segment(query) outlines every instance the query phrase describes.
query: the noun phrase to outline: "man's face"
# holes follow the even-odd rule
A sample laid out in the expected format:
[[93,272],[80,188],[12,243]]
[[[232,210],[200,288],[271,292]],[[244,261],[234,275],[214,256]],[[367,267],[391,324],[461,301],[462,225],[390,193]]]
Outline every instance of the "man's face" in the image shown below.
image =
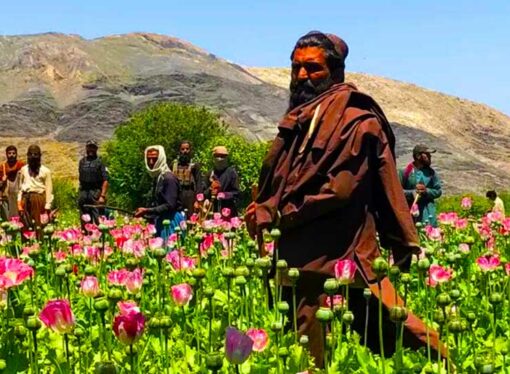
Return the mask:
[[87,157],[96,157],[97,155],[97,147],[92,145],[87,145],[86,148],[86,153]]
[[149,150],[146,155],[147,164],[150,169],[152,170],[154,167],[159,157],[159,151],[155,150]]
[[302,48],[297,48],[294,52],[292,63],[291,78],[291,82],[290,86],[291,94],[290,105],[291,109],[302,104],[312,100],[330,87],[333,83],[329,69],[326,60],[326,54],[323,48],[319,47],[304,47]]
[[6,154],[7,160],[11,162],[15,162],[17,159],[17,151],[15,150],[9,150]]
[[186,143],[184,143],[180,145],[179,152],[182,155],[186,155],[190,154],[191,150],[191,148],[190,144]]
[[421,153],[419,157],[420,162],[425,166],[430,166],[431,164],[431,153],[427,152],[423,152],[425,153]]

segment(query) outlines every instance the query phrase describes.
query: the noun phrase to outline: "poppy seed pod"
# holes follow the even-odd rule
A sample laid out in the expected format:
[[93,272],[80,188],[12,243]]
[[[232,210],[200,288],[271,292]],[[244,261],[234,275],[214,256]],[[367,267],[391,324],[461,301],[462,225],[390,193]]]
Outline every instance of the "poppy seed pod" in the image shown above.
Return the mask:
[[292,283],[295,284],[299,278],[300,274],[298,269],[296,268],[290,268],[288,271],[288,276]]
[[350,325],[354,322],[354,319],[355,317],[352,311],[348,310],[346,311],[345,311],[342,317],[342,319],[343,323],[349,326]]
[[429,270],[430,266],[430,262],[427,258],[423,258],[418,261],[418,268],[421,272],[425,272]]
[[331,296],[337,293],[337,292],[339,288],[339,284],[335,278],[330,278],[326,280],[324,284],[324,290],[327,295]]
[[408,317],[408,313],[405,307],[395,306],[390,309],[390,319],[394,322],[402,322],[406,321]]
[[280,301],[282,302],[278,302],[277,306],[280,313],[284,314],[288,312],[290,308],[288,303],[285,301]]
[[500,304],[503,300],[503,298],[501,294],[497,292],[494,292],[489,296],[489,300],[491,304],[496,305]]
[[388,265],[387,261],[383,258],[381,257],[377,257],[372,263],[372,269],[377,276],[379,277],[383,277],[387,273],[388,269]]
[[41,323],[39,319],[38,318],[34,316],[30,316],[27,320],[26,325],[28,329],[33,331],[38,329],[41,327]]
[[282,327],[282,323],[278,321],[271,323],[271,329],[273,332],[277,332],[281,331]]
[[309,337],[306,335],[302,335],[299,340],[299,344],[301,344],[303,346],[307,346],[309,342]]
[[279,229],[275,228],[271,230],[270,234],[273,240],[276,240],[280,238],[281,236],[281,231]]
[[330,308],[320,307],[317,311],[315,315],[317,319],[318,320],[324,323],[332,320],[334,315]]
[[372,295],[372,293],[370,289],[369,288],[365,288],[363,292],[363,295],[366,300],[370,299],[370,298]]
[[446,293],[442,293],[437,296],[436,301],[439,306],[444,307],[450,304],[451,303],[451,299],[450,296]]
[[287,262],[284,260],[278,260],[276,265],[277,269],[281,271],[282,270],[286,270],[288,267]]
[[213,371],[217,371],[222,368],[223,364],[223,357],[219,354],[210,354],[206,356],[206,364],[207,368]]
[[402,273],[400,277],[400,280],[402,284],[406,285],[411,283],[412,279],[411,275],[408,273]]
[[242,276],[247,277],[251,274],[250,273],[249,269],[245,266],[240,266],[236,268],[234,272],[235,276]]

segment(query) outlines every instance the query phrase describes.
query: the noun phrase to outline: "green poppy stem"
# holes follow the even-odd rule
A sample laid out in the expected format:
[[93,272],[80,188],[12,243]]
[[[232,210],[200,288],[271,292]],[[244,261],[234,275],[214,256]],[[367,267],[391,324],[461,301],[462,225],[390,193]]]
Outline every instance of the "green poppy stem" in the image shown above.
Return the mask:
[[382,298],[382,290],[380,278],[378,276],[377,280],[378,288],[378,322],[379,336],[380,350],[382,370],[382,373],[385,374],[385,356],[384,349],[383,326],[383,321]]
[[295,343],[299,342],[298,341],[298,337],[297,318],[297,311],[296,292],[296,286],[294,283],[292,286],[292,297],[293,317],[293,325],[294,331]]
[[35,374],[37,374],[39,373],[38,362],[38,352],[37,335],[37,331],[35,330],[32,331],[33,343],[34,350],[33,359],[33,369]]

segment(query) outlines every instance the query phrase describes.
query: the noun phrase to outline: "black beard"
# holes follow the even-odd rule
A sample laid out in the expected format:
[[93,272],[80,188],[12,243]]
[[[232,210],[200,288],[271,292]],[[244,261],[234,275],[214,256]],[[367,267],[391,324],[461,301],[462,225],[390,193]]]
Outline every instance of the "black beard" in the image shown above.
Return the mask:
[[330,77],[327,78],[315,86],[309,79],[302,81],[296,81],[292,80],[290,86],[290,93],[289,106],[288,111],[289,111],[297,107],[314,99],[331,87],[334,83]]
[[11,165],[16,163],[17,159],[17,157],[9,157],[11,158],[7,158],[8,163]]

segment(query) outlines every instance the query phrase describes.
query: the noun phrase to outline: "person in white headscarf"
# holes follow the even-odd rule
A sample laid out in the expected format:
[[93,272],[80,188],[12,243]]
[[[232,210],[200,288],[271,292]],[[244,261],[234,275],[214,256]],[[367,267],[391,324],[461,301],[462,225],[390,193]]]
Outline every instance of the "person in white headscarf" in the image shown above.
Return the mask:
[[[138,207],[135,212],[135,217],[144,217],[156,226],[156,235],[161,237],[166,238],[171,234],[184,218],[182,214],[182,205],[180,197],[180,187],[179,182],[175,175],[171,172],[167,164],[166,154],[164,148],[160,145],[146,147],[145,154],[145,163],[147,171],[153,179],[150,197],[149,207]],[[169,220],[169,225],[163,225],[164,220]]]

